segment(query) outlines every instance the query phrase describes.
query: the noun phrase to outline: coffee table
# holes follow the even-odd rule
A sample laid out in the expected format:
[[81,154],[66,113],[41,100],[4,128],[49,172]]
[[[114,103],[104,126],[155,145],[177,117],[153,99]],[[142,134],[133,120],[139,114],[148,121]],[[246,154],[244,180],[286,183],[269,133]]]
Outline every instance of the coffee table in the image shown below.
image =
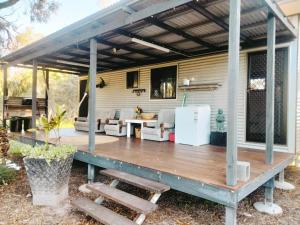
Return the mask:
[[[135,119],[129,119],[124,121],[127,123],[127,138],[130,138],[131,136],[131,124],[139,124],[141,125],[141,129],[143,128],[143,124],[146,123],[157,123],[157,120],[153,119],[153,120]],[[143,135],[141,132],[141,139],[143,139]]]

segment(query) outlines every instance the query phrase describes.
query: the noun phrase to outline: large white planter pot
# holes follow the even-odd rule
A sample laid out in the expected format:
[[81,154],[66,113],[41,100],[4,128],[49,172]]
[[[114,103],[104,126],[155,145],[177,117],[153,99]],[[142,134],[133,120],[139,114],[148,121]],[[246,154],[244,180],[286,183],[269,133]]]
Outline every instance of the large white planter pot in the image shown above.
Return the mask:
[[44,206],[57,206],[61,202],[68,198],[68,186],[73,160],[73,155],[64,160],[56,161],[55,160],[48,164],[45,159],[36,159],[25,157],[24,159],[24,163],[26,170],[32,193],[33,199],[33,205]]

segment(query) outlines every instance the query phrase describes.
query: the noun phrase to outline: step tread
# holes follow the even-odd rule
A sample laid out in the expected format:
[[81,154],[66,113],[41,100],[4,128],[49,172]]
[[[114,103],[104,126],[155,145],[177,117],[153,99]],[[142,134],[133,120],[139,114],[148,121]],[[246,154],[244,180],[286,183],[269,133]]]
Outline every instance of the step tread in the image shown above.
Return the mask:
[[81,211],[92,217],[105,225],[137,225],[136,223],[123,216],[120,215],[102,206],[95,203],[89,199],[85,198],[80,198],[71,202],[72,205]]
[[158,193],[162,193],[167,191],[170,190],[170,186],[154,181],[150,180],[137,176],[124,172],[112,169],[108,169],[100,171],[101,174],[112,177],[123,182],[127,183],[140,188],[153,192]]
[[138,212],[138,213],[142,213],[147,214],[153,211],[157,208],[157,205],[152,203],[151,202],[138,197],[128,193],[109,186],[102,183],[96,183],[88,185],[86,187],[95,193],[100,195],[105,198],[112,200],[122,205]]

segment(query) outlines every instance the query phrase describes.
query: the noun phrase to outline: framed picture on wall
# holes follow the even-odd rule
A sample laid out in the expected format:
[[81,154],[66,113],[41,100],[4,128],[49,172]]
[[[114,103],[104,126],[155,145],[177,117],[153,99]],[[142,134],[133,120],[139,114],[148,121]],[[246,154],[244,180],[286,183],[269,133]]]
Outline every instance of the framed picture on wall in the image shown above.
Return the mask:
[[126,88],[129,89],[138,88],[139,86],[139,71],[137,70],[138,71],[133,71],[127,72],[126,81]]

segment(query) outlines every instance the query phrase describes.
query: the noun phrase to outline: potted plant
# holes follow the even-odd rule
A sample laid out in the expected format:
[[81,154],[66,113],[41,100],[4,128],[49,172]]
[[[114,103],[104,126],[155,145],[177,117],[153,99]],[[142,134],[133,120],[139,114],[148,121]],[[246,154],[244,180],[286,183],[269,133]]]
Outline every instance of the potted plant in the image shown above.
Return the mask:
[[[44,131],[44,144],[32,146],[23,144],[21,151],[21,153],[24,157],[23,159],[32,193],[34,205],[53,206],[57,205],[68,197],[68,185],[73,159],[74,154],[76,151],[76,147],[69,145],[64,145],[60,143],[60,139],[59,130],[66,112],[59,110],[53,115],[49,119],[43,115],[40,120],[41,129]],[[56,134],[57,142],[55,145],[49,144],[49,135],[52,130]],[[36,132],[38,130],[30,130]]]
[[210,144],[215,145],[222,146],[226,146],[227,140],[227,132],[225,132],[224,125],[225,121],[225,117],[223,111],[223,109],[218,109],[218,112],[216,116],[216,126],[217,130],[213,132],[211,132],[210,139]]
[[143,112],[142,108],[138,106],[137,106],[135,110],[136,115],[136,119],[141,119],[141,115]]

